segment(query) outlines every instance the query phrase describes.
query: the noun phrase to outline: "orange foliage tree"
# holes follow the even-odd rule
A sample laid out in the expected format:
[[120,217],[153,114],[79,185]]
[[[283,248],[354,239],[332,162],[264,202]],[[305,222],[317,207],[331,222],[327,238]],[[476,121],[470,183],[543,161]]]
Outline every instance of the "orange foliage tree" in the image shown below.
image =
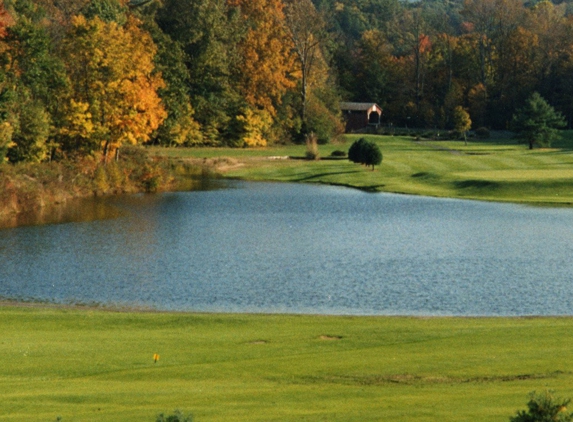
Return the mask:
[[277,114],[277,107],[282,103],[282,98],[287,91],[297,85],[291,76],[294,65],[294,56],[292,50],[292,45],[286,29],[282,0],[227,0],[229,7],[238,9],[247,29],[246,33],[238,47],[240,59],[237,76],[239,91],[248,105],[248,109],[244,110],[238,121],[243,123],[245,135],[242,140],[247,146],[265,145],[265,134],[270,128],[273,119]]
[[87,19],[81,15],[73,19],[72,26],[63,43],[63,49],[73,92],[70,104],[70,125],[64,135],[78,142],[90,139],[93,145],[100,148],[105,159],[124,143],[135,143],[148,141],[153,131],[157,129],[166,117],[166,112],[156,92],[165,85],[160,75],[154,73],[154,57],[156,48],[149,34],[141,29],[138,21],[131,17],[123,27],[115,22],[104,22],[98,17]]

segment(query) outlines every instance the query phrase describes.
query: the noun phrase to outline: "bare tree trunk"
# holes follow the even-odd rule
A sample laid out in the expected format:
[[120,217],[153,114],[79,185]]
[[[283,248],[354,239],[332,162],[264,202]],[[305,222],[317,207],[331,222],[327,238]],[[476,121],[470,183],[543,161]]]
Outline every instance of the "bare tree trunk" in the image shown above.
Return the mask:
[[314,62],[320,53],[320,45],[325,29],[324,22],[313,4],[310,0],[286,0],[285,13],[286,22],[291,38],[296,56],[298,60],[301,72],[301,116],[303,123],[306,122],[307,107],[309,92],[309,79],[312,74]]

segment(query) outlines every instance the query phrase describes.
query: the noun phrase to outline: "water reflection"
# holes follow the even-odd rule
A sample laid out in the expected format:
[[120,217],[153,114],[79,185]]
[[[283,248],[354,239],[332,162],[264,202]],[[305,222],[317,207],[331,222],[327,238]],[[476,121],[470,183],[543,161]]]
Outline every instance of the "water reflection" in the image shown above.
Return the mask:
[[349,189],[303,185],[233,182],[230,189],[110,198],[105,205],[116,210],[118,217],[110,220],[78,221],[66,224],[0,230],[0,296],[12,299],[148,307],[157,309],[220,312],[284,312],[297,313],[443,315],[573,315],[573,293],[571,285],[573,243],[572,210],[536,208],[514,205],[381,194],[369,194]]
[[[131,196],[123,195],[118,198],[110,197],[92,197],[71,199],[63,203],[47,206],[14,215],[9,215],[0,219],[0,229],[20,227],[34,225],[61,224],[75,222],[85,222],[118,218],[122,215],[121,210],[112,204],[118,200],[122,202],[129,202],[131,198],[143,205],[142,198],[146,195],[137,195]],[[205,191],[229,188],[230,184],[226,180],[207,175],[202,175],[198,177],[187,177],[180,185],[181,191]]]
[[85,199],[77,199],[71,200],[63,204],[48,206],[35,210],[5,217],[4,219],[0,219],[0,229],[36,225],[76,222],[84,222],[97,220],[101,220],[120,217],[121,213],[119,209],[110,206],[108,198],[104,199],[98,198],[89,198]]

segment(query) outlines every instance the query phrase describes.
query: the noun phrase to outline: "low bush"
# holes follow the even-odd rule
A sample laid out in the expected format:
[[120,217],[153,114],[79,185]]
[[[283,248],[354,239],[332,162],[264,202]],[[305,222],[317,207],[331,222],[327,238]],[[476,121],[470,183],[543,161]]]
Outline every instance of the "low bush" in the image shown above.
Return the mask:
[[516,416],[510,418],[510,422],[547,422],[551,421],[560,422],[570,422],[573,420],[573,416],[567,409],[567,407],[572,400],[566,399],[556,398],[551,391],[547,391],[539,394],[534,392],[530,394],[530,399],[527,404],[528,409],[519,411],[517,412]]
[[483,139],[487,139],[490,138],[490,132],[488,128],[484,127],[481,127],[475,130],[475,135],[479,138]]
[[191,414],[187,415],[183,414],[180,410],[175,410],[175,412],[171,415],[167,415],[167,416],[163,414],[158,415],[156,419],[156,422],[191,422],[193,421],[193,417]]
[[333,150],[331,154],[332,157],[346,157],[346,152],[341,150]]

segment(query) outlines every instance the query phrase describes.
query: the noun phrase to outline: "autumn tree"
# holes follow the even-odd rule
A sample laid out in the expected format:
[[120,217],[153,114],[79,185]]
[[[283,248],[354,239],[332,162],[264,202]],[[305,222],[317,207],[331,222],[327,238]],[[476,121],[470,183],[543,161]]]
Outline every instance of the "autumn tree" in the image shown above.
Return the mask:
[[513,72],[512,62],[515,63],[512,54],[517,51],[515,47],[515,42],[519,42],[516,32],[523,24],[525,17],[525,9],[522,2],[518,0],[467,0],[461,13],[465,19],[464,29],[473,35],[476,59],[479,80],[475,82],[483,88],[483,92],[489,113],[487,117],[494,126],[505,128],[511,116],[511,99],[509,106],[506,101],[508,96],[512,97],[516,86],[508,86],[506,81],[509,76],[509,72]]
[[[238,81],[238,88],[246,103],[239,117],[239,121],[244,122],[241,140],[248,146],[264,145],[266,139],[270,134],[272,119],[277,116],[277,108],[281,106],[283,97],[288,89],[293,89],[296,85],[292,75],[294,68],[294,57],[291,43],[285,23],[285,16],[283,12],[283,3],[279,0],[228,0],[228,4],[239,11],[244,26],[248,28],[246,33],[238,46],[239,61],[234,78]],[[253,136],[255,127],[260,131],[259,136]]]
[[55,44],[59,43],[63,38],[71,23],[71,19],[82,12],[91,0],[35,0],[36,3],[45,10],[44,23],[52,39]]
[[[10,87],[10,81],[8,75],[7,61],[2,59],[0,67],[0,164],[4,163],[7,159],[6,157],[9,149],[14,145],[12,141],[13,129],[12,124],[8,121],[9,113],[11,92]],[[0,50],[5,52],[7,48],[7,44],[5,43],[4,39],[7,34],[7,29],[13,22],[12,18],[5,8],[3,1],[0,5]]]
[[463,136],[465,144],[467,145],[467,132],[471,127],[472,122],[471,121],[469,113],[461,106],[457,106],[454,110],[453,118],[454,122],[454,130],[459,134]]
[[285,23],[285,16],[283,12],[283,3],[279,0],[227,0],[231,6],[239,9],[244,26],[248,28],[247,32],[239,44],[239,50],[240,58],[237,75],[241,92],[249,106],[267,111],[272,116],[276,115],[276,108],[281,102],[286,90],[296,87],[291,75],[294,69],[294,57],[291,44]]
[[12,16],[8,13],[5,7],[4,2],[0,2],[0,40],[1,40],[6,36],[8,27],[12,25],[14,23],[13,20]]
[[9,46],[9,54],[10,66],[17,74],[19,82],[28,88],[33,99],[38,101],[46,107],[48,112],[55,118],[60,106],[61,95],[67,88],[68,82],[64,64],[54,53],[51,39],[46,29],[23,14],[17,18],[17,22],[8,29],[5,41]]
[[322,58],[321,43],[325,28],[323,20],[310,0],[289,0],[286,4],[286,21],[296,56],[300,75],[300,87],[301,105],[300,114],[303,125],[306,121],[306,115],[312,77],[315,70]]
[[378,30],[368,30],[363,33],[361,39],[356,43],[355,58],[356,79],[355,84],[355,99],[358,101],[370,101],[378,103],[384,108],[394,95],[399,85],[395,84],[396,80],[396,62],[392,53],[392,47],[383,33]]
[[105,158],[124,143],[148,142],[153,131],[157,129],[166,117],[166,113],[156,91],[164,86],[162,78],[154,72],[154,57],[156,49],[149,34],[141,30],[139,22],[130,17],[124,27],[115,22],[105,22],[97,16],[89,20],[80,15],[74,19],[72,28],[65,41],[64,51],[73,93],[70,105],[70,117],[80,121],[88,121],[94,124],[89,137],[96,140]]
[[36,162],[44,160],[47,156],[48,152],[48,148],[47,141],[50,134],[50,117],[43,106],[39,101],[33,100],[30,96],[29,91],[22,89],[17,95],[17,101],[14,116],[11,120],[12,136],[12,145],[7,152],[8,159],[12,162],[26,161],[31,162]]

